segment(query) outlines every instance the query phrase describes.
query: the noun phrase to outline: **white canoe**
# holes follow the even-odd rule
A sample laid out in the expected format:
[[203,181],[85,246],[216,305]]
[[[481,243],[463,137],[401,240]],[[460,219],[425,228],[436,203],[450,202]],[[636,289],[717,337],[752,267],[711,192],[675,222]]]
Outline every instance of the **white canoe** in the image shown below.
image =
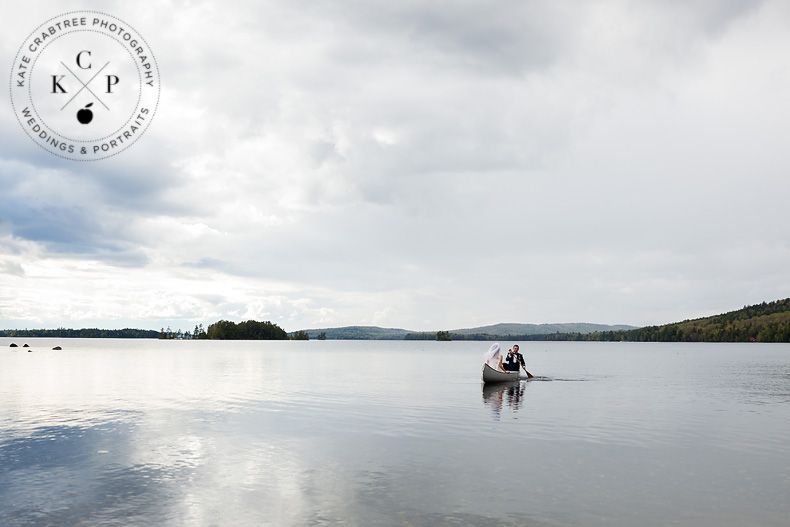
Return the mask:
[[495,369],[484,363],[482,371],[482,379],[483,383],[493,383],[519,381],[520,376],[520,371],[507,372]]

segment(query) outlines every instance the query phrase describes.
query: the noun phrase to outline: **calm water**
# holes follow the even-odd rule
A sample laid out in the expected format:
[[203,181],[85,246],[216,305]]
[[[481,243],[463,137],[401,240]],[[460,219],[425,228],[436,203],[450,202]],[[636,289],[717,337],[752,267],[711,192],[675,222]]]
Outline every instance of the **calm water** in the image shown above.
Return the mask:
[[[378,525],[447,526],[667,526],[786,526],[790,511],[790,345],[730,344],[522,343],[530,372],[543,378],[516,386],[481,389],[479,374],[486,342],[179,342],[104,340],[0,339],[0,526],[138,525],[143,526],[374,526]],[[30,343],[33,353],[7,345]]]

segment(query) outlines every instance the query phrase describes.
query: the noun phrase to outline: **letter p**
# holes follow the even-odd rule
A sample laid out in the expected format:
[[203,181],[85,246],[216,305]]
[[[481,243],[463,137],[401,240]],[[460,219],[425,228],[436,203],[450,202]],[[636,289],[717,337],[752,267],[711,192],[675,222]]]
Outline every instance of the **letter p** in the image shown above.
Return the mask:
[[105,93],[112,93],[112,88],[113,86],[118,84],[119,83],[119,79],[117,76],[113,75],[106,75],[107,79],[107,92]]

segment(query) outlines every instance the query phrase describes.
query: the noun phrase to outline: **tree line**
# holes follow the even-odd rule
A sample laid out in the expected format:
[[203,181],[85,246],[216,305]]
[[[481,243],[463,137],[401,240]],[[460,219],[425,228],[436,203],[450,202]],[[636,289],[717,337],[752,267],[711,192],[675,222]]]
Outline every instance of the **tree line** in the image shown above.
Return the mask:
[[13,330],[0,330],[0,337],[17,337],[15,338],[30,337],[59,338],[121,338],[125,339],[134,338],[157,338],[158,332],[153,330],[131,329],[132,328],[120,329],[100,329],[96,328],[76,329],[59,328],[57,329],[35,329]]
[[629,330],[608,331],[585,334],[573,333],[534,336],[520,340],[602,341],[657,342],[763,342],[786,343],[790,342],[790,298],[782,300],[762,303],[719,315],[658,326],[650,326]]
[[203,327],[203,323],[195,326],[193,333],[188,330],[184,332],[179,329],[174,332],[168,325],[167,329],[162,328],[159,332],[157,338],[162,339],[176,339],[181,340],[204,339],[208,337],[204,328]]
[[210,324],[206,330],[202,324],[195,325],[194,331],[173,330],[169,327],[163,328],[158,331],[137,329],[100,329],[96,328],[80,329],[69,329],[65,328],[49,329],[0,330],[0,337],[91,338],[122,338],[127,339],[134,338],[191,340],[196,339],[237,340],[309,340],[308,334],[303,331],[298,331],[289,336],[282,328],[271,322],[261,322],[250,320],[239,323],[223,320]]
[[[555,333],[538,335],[532,334],[525,335],[459,334],[446,331],[406,333],[402,338],[406,340],[549,341],[620,341],[643,342],[790,342],[790,298],[753,305],[720,315],[659,326],[650,326],[628,330],[613,330],[588,333]],[[0,330],[0,337],[101,338],[213,339],[218,340],[310,340],[307,331],[297,331],[290,334],[271,321],[261,322],[250,320],[238,323],[221,319],[204,329],[202,324],[196,325],[194,331],[174,331],[169,328],[158,331],[137,329],[68,329],[64,328],[48,329]],[[320,340],[325,340],[328,334],[324,330],[316,336]],[[388,334],[386,338],[394,338]]]
[[[460,335],[444,330],[436,332],[411,332],[404,335],[403,340],[430,340],[441,341],[464,340],[479,340],[477,339],[466,339],[464,335]],[[482,341],[486,339],[478,339]]]
[[588,333],[571,333],[529,334],[523,335],[513,334],[499,335],[479,333],[475,334],[460,334],[441,331],[437,333],[429,332],[413,332],[405,335],[404,340],[428,340],[515,341],[619,341],[642,342],[790,342],[790,298],[786,299],[742,307],[742,309],[714,316],[658,326],[650,326],[628,330],[613,330]]

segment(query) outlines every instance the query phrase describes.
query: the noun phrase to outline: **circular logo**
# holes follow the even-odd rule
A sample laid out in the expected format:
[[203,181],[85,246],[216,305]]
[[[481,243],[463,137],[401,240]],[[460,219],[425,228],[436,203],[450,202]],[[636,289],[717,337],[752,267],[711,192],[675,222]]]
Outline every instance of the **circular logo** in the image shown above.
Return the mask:
[[115,155],[132,145],[149,127],[157,107],[160,93],[159,71],[153,54],[142,36],[132,27],[114,16],[92,11],[77,11],[61,15],[46,22],[33,31],[20,48],[13,65],[10,79],[11,101],[18,121],[27,134],[41,147],[54,154],[71,160],[92,161]]

